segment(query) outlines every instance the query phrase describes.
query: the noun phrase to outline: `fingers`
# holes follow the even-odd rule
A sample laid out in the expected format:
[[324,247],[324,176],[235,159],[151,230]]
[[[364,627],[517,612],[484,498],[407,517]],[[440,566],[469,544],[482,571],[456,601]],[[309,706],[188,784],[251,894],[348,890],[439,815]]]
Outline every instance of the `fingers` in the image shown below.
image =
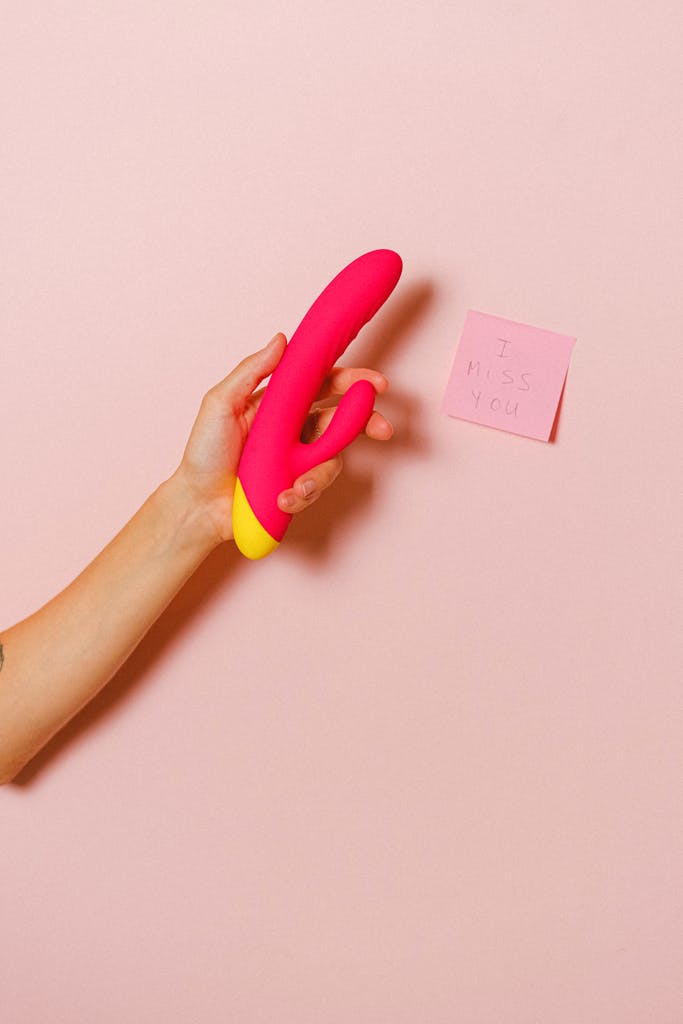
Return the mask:
[[279,331],[266,346],[244,358],[226,377],[206,393],[224,401],[229,401],[235,406],[243,406],[259,383],[273,372],[283,355],[286,343],[286,336]]
[[[380,395],[388,390],[389,384],[387,377],[380,372],[373,369],[360,367],[334,367],[324,380],[316,400],[319,401],[329,397],[341,396],[358,380],[369,380]],[[366,433],[370,436],[379,439],[386,439],[391,436],[393,428],[387,419],[380,416]],[[252,398],[253,405],[256,409],[266,389],[264,386],[253,393]],[[302,440],[308,440],[305,425]],[[388,426],[384,428],[378,427],[382,420]]]
[[341,471],[343,463],[341,456],[337,456],[314,467],[296,480],[292,487],[282,492],[278,497],[278,505],[284,512],[295,513],[300,511],[313,503],[321,494],[334,481]]
[[[330,422],[337,406],[333,406],[318,410],[315,418],[309,417],[306,422],[302,435],[302,440],[308,444],[315,440],[314,433],[318,436],[323,433]],[[394,428],[391,422],[382,414],[375,409],[367,422],[364,432],[367,436],[375,440],[388,440],[393,436]]]
[[378,393],[382,393],[387,390],[389,383],[385,375],[373,369],[359,367],[333,367],[323,382],[318,397],[320,399],[344,394],[355,381],[362,379],[369,380],[373,385]]
[[[292,487],[283,491],[278,497],[278,505],[282,510],[292,514],[297,513],[313,503],[340,473],[343,465],[341,454],[317,465],[296,479]],[[388,379],[378,371],[362,368],[335,367],[324,382],[319,395],[320,399],[334,395],[344,395],[355,381],[363,379],[370,381],[378,392],[382,393],[388,389]],[[389,440],[395,431],[389,420],[374,409],[364,430],[368,437],[378,440]],[[336,412],[336,405],[317,410],[315,417],[316,436],[323,434]],[[313,417],[308,417],[302,433],[302,441],[309,442],[314,440]]]
[[[333,368],[324,380],[316,402],[334,396],[343,396],[357,380],[368,380],[379,394],[387,391],[389,384],[387,377],[379,371],[364,367],[337,367]],[[321,435],[329,424],[335,412],[335,405],[316,410],[317,416],[315,423],[317,429],[315,438],[313,419],[306,419],[300,440],[309,443]],[[394,428],[390,421],[382,414],[374,410],[364,430],[367,436],[376,440],[387,440],[393,436]]]
[[382,414],[374,410],[366,426],[364,431],[367,436],[376,440],[388,440],[393,436],[394,430],[393,424]]

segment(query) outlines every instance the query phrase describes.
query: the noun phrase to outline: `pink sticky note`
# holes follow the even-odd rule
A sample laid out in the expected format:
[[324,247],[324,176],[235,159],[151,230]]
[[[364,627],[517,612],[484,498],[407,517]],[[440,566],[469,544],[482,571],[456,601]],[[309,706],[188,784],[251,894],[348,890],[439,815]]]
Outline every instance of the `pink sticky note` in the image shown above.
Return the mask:
[[549,439],[566,375],[575,338],[478,311],[468,310],[465,323],[442,405],[442,411],[452,416],[544,441]]

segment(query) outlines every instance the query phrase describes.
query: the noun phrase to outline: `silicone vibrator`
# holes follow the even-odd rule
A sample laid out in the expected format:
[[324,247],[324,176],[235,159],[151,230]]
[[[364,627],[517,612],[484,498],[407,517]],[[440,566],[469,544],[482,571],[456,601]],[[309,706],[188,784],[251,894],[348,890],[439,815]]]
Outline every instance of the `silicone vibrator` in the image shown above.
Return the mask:
[[327,374],[360,330],[376,313],[392,292],[402,272],[402,261],[397,253],[388,249],[377,249],[358,257],[337,274],[311,306],[291,338],[265,389],[241,455],[233,502],[233,534],[239,550],[249,559],[259,559],[269,554],[279,545],[293,516],[277,507],[277,494],[291,486],[297,477],[314,466],[333,457],[349,444],[365,427],[373,410],[375,391],[369,380],[359,380],[343,395],[327,428],[315,442],[305,443],[300,440],[305,420]]

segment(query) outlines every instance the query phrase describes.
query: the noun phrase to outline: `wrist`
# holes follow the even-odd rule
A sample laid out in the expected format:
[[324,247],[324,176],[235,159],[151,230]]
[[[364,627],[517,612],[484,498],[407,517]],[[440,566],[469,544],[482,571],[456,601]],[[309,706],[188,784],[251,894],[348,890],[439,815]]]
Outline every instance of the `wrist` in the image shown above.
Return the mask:
[[204,557],[222,542],[223,538],[218,533],[215,523],[208,510],[196,496],[191,487],[177,469],[171,476],[160,484],[154,495],[158,502],[169,531],[178,546],[196,551],[199,557]]

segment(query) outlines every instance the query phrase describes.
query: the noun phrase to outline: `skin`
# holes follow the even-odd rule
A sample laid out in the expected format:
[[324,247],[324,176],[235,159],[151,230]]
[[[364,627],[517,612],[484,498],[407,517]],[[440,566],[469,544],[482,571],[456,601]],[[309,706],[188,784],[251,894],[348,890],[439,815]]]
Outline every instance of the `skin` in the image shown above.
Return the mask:
[[[241,452],[265,388],[256,388],[276,367],[286,348],[286,337],[279,332],[267,346],[243,359],[230,373],[205,394],[178,468],[147,499],[125,526],[67,587],[27,618],[0,633],[0,783],[10,782],[43,745],[107,684],[190,576],[217,546],[232,539],[232,500]],[[340,455],[311,469],[277,498],[283,509],[296,514],[314,503],[343,469]],[[323,433],[335,409],[317,406],[341,395],[358,379],[369,379],[381,395],[389,385],[386,376],[372,369],[334,367],[324,382],[314,406],[319,431]],[[393,426],[375,409],[365,429],[366,436],[383,442],[393,436]],[[313,416],[303,429],[302,440],[312,439]]]
[[[274,370],[285,351],[287,337],[279,332],[263,350],[246,358],[225,378],[207,392],[184,454],[182,468],[188,481],[211,512],[220,540],[232,539],[232,499],[240,455],[265,388],[254,390],[257,384]],[[278,505],[289,513],[299,512],[315,502],[340,473],[343,465],[342,456],[338,456],[320,464],[295,481],[292,487],[278,495]],[[318,401],[341,396],[358,379],[368,379],[380,395],[388,389],[388,380],[381,372],[372,369],[334,367],[323,383]],[[364,431],[368,437],[378,440],[387,440],[393,435],[393,425],[375,409]],[[322,408],[317,414],[317,425],[321,434],[332,418],[335,408]],[[303,440],[310,439],[312,423],[304,428]]]

